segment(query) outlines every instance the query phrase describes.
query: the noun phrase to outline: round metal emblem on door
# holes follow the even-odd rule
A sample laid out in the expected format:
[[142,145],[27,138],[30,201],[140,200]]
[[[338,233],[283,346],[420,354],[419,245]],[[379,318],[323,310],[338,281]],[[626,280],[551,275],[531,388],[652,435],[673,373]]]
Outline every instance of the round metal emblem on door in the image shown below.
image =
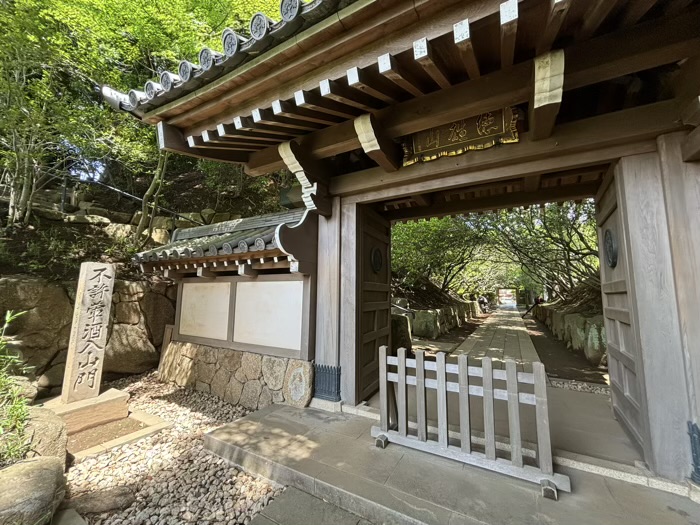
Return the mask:
[[377,247],[373,247],[370,251],[370,261],[371,267],[374,273],[378,273],[382,269],[383,263],[383,256],[381,250]]
[[616,267],[618,259],[618,245],[616,237],[614,233],[610,229],[606,229],[604,233],[604,244],[605,256],[606,264],[611,268]]

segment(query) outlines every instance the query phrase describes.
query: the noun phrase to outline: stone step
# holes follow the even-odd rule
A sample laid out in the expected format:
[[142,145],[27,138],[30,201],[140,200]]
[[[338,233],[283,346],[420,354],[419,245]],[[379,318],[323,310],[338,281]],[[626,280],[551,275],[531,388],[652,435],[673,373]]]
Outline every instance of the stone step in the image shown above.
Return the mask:
[[249,525],[373,525],[363,518],[293,487],[289,487],[278,497],[266,506],[252,521]]

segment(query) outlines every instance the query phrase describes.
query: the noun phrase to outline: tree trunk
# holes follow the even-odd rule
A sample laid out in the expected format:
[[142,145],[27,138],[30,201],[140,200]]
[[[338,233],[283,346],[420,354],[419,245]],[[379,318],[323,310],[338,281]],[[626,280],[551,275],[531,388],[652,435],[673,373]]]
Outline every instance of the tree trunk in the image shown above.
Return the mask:
[[150,221],[149,207],[149,203],[154,194],[159,189],[159,185],[162,184],[162,179],[166,168],[169,152],[161,152],[159,156],[158,164],[153,178],[149,187],[144,195],[142,202],[142,213],[135,233],[135,237],[134,241],[136,245],[143,247],[147,241],[148,237],[142,241],[141,236]]

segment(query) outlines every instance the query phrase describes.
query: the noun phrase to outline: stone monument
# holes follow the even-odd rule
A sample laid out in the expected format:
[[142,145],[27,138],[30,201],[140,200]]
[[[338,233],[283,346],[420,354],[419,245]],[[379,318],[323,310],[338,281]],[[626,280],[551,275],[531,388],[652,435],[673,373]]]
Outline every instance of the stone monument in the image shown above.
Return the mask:
[[72,324],[61,398],[62,403],[66,404],[96,397],[99,395],[107,335],[115,276],[115,269],[112,264],[87,262],[81,265]]

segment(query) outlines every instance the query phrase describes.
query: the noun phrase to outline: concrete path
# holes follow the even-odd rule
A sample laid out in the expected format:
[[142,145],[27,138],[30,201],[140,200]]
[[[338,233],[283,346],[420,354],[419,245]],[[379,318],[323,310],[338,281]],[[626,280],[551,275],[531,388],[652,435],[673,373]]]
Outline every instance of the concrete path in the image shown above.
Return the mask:
[[[542,498],[539,486],[411,449],[390,445],[384,450],[377,448],[369,433],[373,421],[358,416],[274,405],[211,432],[205,436],[205,447],[216,454],[252,472],[300,490],[364,517],[374,523],[456,525],[460,524],[521,525],[541,524],[552,525],[686,525],[700,523],[700,507],[686,497],[569,468],[557,467],[559,471],[571,477],[573,493],[561,493],[559,502]],[[663,486],[663,480],[656,480],[657,486]],[[271,516],[262,515],[275,524]],[[315,523],[311,518],[303,523]]]
[[251,521],[250,525],[372,525],[370,522],[354,514],[297,489],[289,486],[281,495],[269,504]]

